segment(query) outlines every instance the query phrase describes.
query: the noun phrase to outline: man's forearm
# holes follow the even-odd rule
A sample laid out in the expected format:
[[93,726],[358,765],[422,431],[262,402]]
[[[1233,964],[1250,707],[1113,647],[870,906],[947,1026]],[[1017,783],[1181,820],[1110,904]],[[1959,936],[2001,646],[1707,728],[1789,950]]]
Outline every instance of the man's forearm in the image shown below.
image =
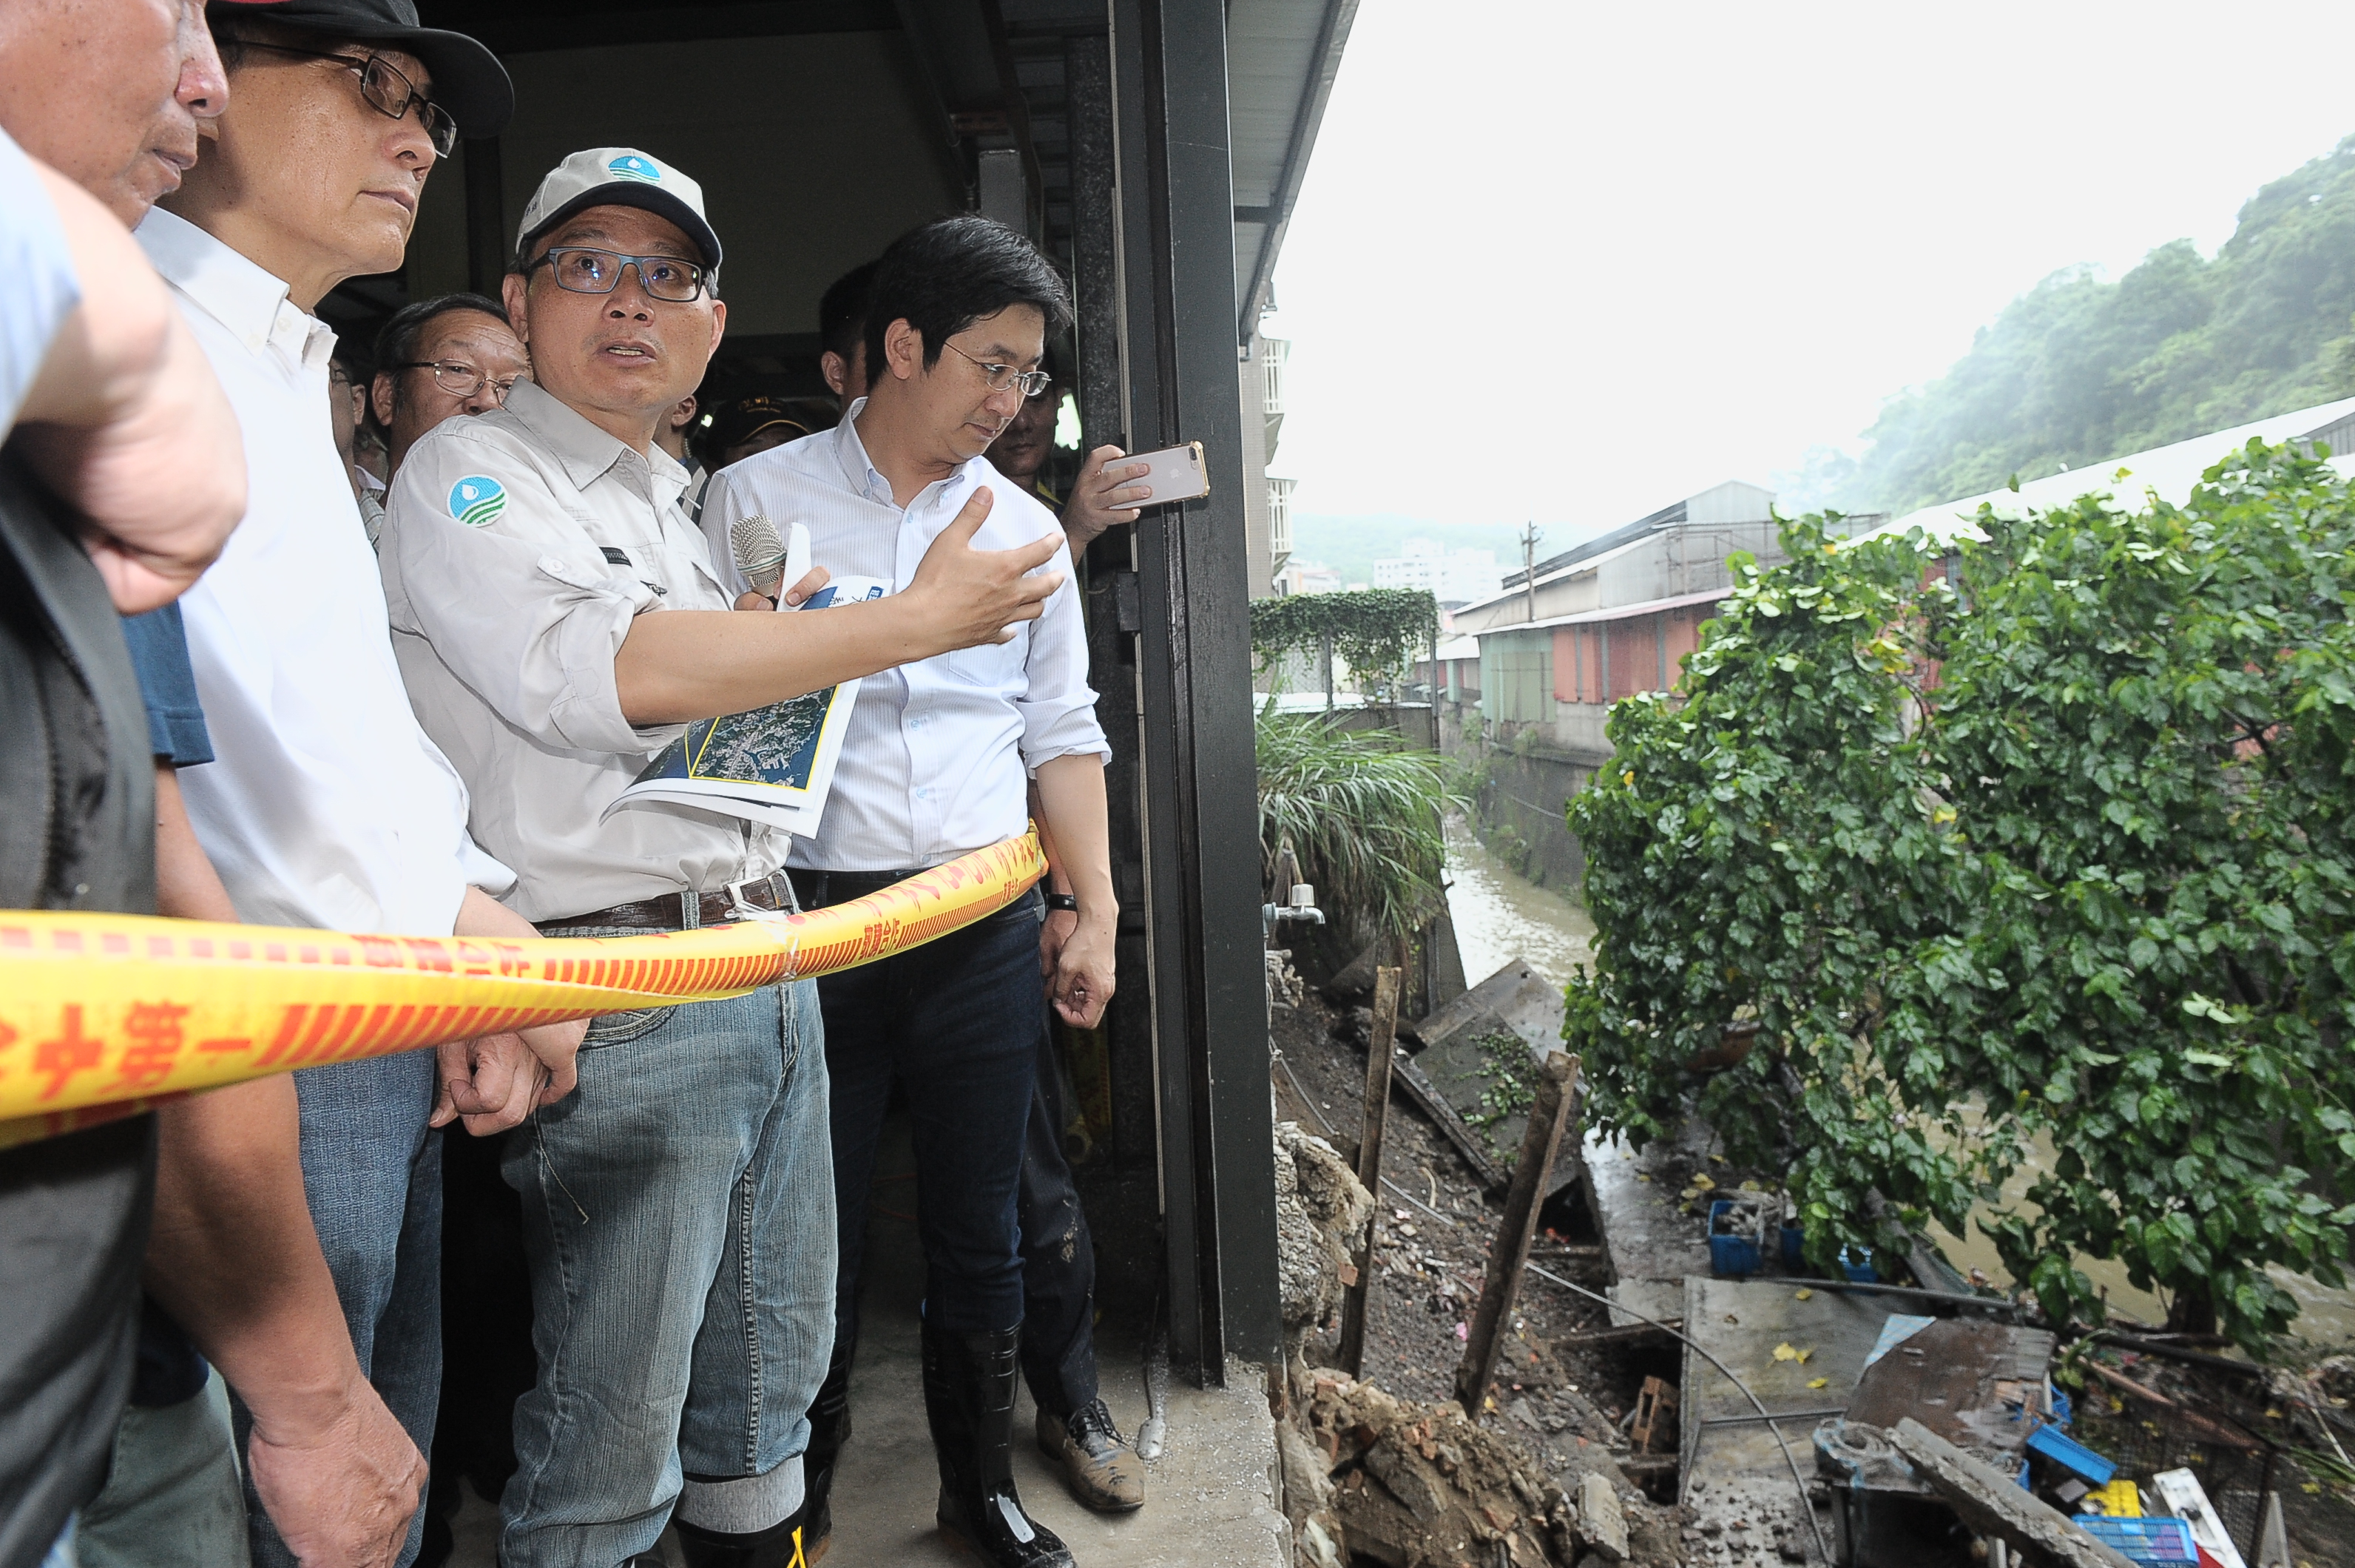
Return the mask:
[[661,611],[637,615],[615,657],[616,687],[622,710],[632,724],[643,727],[686,722],[757,709],[948,651],[938,628],[926,627],[911,602],[897,596],[815,613],[760,613],[733,611]]
[[336,1421],[348,1403],[360,1375],[340,1305],[309,1215],[300,1167],[297,1098],[293,1078],[282,1073],[213,1091],[159,1111],[159,1150],[155,1218],[146,1256],[145,1285],[216,1366],[274,1441],[286,1442]]
[[[159,1152],[155,1220],[146,1258],[145,1283],[267,1427],[304,1427],[333,1418],[358,1369],[342,1312],[310,1218],[300,1167],[297,1098],[292,1077],[275,1074],[165,1106],[158,1112]],[[238,915],[186,816],[175,772],[167,766],[156,769],[158,912],[178,918],[235,922]]]
[[1108,816],[1103,760],[1094,754],[1071,754],[1053,759],[1039,767],[1035,776],[1040,822],[1054,845],[1053,866],[1080,902],[1082,920],[1108,922],[1116,917],[1117,908],[1109,869]]

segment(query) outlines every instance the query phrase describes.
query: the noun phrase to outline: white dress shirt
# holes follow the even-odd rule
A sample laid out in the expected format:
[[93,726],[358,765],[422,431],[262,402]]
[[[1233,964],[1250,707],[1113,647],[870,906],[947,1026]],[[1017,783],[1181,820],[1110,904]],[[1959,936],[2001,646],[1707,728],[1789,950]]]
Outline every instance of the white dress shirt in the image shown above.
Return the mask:
[[142,223],[136,236],[174,294],[225,389],[241,427],[249,473],[249,510],[218,559],[180,602],[197,681],[218,759],[181,781],[189,817],[243,920],[259,923],[425,934],[450,933],[470,881],[496,895],[513,884],[512,873],[474,848],[466,835],[467,795],[456,773],[415,721],[394,659],[381,585],[328,421],[330,329],[291,302],[285,283],[208,234],[159,208]]
[[30,161],[5,130],[0,130],[0,274],[10,280],[5,296],[0,298],[0,439],[5,439],[59,327],[80,301],[79,284],[59,217]]
[[[1065,578],[1038,620],[1018,624],[1012,642],[960,650],[868,677],[862,685],[817,836],[793,840],[792,865],[815,869],[868,871],[923,869],[1021,833],[1027,823],[1027,776],[1047,762],[1067,754],[1111,754],[1095,715],[1082,617],[1067,547],[1042,567]],[[1053,515],[978,457],[921,491],[904,510],[896,505],[890,485],[869,460],[855,426],[864,399],[835,428],[755,455],[715,474],[705,499],[705,531],[722,539],[736,517],[755,514],[809,528],[814,565],[907,588],[932,543],[979,486],[993,490],[994,508],[973,542],[975,549],[1009,549],[1062,531]]]
[[379,553],[396,651],[417,716],[470,784],[474,835],[519,875],[515,908],[543,923],[683,891],[711,892],[783,865],[786,835],[727,815],[665,803],[641,803],[603,813],[683,724],[634,728],[621,709],[613,661],[637,614],[671,609],[729,610],[699,537],[678,508],[687,474],[658,447],[641,454],[531,382],[516,384],[503,408],[444,421],[410,448],[392,484]]

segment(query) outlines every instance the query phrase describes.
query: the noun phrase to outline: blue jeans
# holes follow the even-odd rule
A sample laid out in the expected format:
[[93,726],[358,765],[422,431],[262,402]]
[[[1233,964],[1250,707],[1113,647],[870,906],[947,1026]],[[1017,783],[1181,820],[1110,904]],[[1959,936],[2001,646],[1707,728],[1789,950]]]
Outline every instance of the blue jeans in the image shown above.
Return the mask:
[[[726,1495],[739,1479],[773,1477],[765,1498],[798,1499],[807,1409],[825,1376],[832,1343],[834,1302],[833,1185],[826,1133],[827,1081],[815,987],[807,981],[724,1000],[603,1016],[593,1023],[579,1056],[579,1088],[508,1136],[501,1170],[521,1197],[539,1379],[515,1408],[517,1469],[502,1498],[504,1568],[609,1568],[654,1547],[677,1503],[684,1515],[705,1489]],[[584,927],[549,934],[623,934]]]
[[[434,1051],[424,1051],[299,1070],[294,1075],[300,1109],[300,1153],[308,1205],[344,1312],[360,1368],[421,1452],[431,1450],[441,1373],[440,1301],[441,1142],[427,1125],[438,1089]],[[245,1488],[249,1535],[254,1568],[295,1568],[295,1563],[247,1477]],[[421,1544],[422,1508],[414,1515],[399,1565],[413,1564]],[[236,1424],[237,1453],[245,1453],[251,1420],[240,1405]]]
[[1018,1211],[1021,1234],[1024,1303],[1021,1360],[1025,1379],[1039,1409],[1061,1419],[1098,1399],[1099,1382],[1093,1335],[1095,1262],[1092,1238],[1076,1185],[1062,1148],[1062,1132],[1067,1124],[1051,1035],[1042,1028],[1038,1049],[1037,1078],[1026,1127]]
[[[846,1342],[855,1341],[858,1274],[875,1156],[892,1081],[896,1076],[908,1094],[918,1176],[919,1232],[927,1264],[926,1316],[955,1334],[1000,1331],[1022,1320],[1025,1302],[1016,1201],[1039,1043],[1045,1028],[1038,947],[1042,905],[1035,892],[990,918],[900,955],[819,979],[833,1094],[832,1134],[840,1230],[837,1319]],[[833,873],[825,897],[832,902],[864,892],[875,880]]]

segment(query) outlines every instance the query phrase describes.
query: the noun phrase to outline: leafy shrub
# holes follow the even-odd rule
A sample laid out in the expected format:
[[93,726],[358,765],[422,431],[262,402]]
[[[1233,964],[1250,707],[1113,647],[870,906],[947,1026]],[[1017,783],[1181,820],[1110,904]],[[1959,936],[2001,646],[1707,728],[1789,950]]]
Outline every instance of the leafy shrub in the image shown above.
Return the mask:
[[1439,911],[1443,901],[1444,811],[1465,808],[1452,762],[1438,752],[1411,747],[1392,731],[1348,731],[1322,714],[1289,715],[1268,711],[1259,716],[1256,739],[1259,814],[1264,877],[1273,877],[1276,855],[1288,840],[1329,917],[1348,921],[1359,939],[1411,933]]
[[[1670,1125],[1691,1083],[1681,1066],[1740,1018],[1762,1026],[1749,1059],[1702,1085],[1700,1103],[1743,1163],[1786,1163],[1819,1263],[1849,1239],[1891,1245],[1933,1217],[1958,1232],[1976,1200],[1998,1203],[1986,1226],[2008,1266],[2055,1318],[2100,1319],[2103,1307],[2070,1254],[2118,1258],[2137,1285],[2171,1293],[2179,1328],[2216,1322],[2245,1343],[2279,1330],[2297,1309],[2264,1272],[2275,1263],[2337,1283],[2355,1225],[2334,1184],[2354,1152],[2355,853],[2347,828],[2355,802],[2355,496],[2318,460],[2255,444],[2213,470],[2188,505],[2131,512],[2095,497],[2017,522],[1981,511],[1986,542],[1961,547],[1954,586],[1919,535],[1838,546],[1813,518],[1785,526],[1790,564],[1764,573],[1749,561],[1688,665],[1683,692],[1622,702],[1609,722],[1617,759],[1571,805],[1598,932],[1596,971],[1572,985],[1565,1031],[1586,1056],[1601,1118],[1642,1138]],[[1997,1200],[2040,1133],[2058,1156],[2016,1206]]]

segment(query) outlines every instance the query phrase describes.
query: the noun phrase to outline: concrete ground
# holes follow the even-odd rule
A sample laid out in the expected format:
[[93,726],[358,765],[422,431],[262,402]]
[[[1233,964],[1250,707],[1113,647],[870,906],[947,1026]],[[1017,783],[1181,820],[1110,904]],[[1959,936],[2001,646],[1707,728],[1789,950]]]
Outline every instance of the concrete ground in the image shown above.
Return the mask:
[[[1026,1390],[1019,1400],[1014,1457],[1017,1484],[1030,1513],[1064,1540],[1081,1568],[1290,1568],[1289,1530],[1277,1497],[1274,1434],[1261,1368],[1234,1361],[1223,1390],[1201,1390],[1173,1377],[1168,1394],[1167,1450],[1148,1469],[1146,1505],[1136,1514],[1115,1518],[1094,1514],[1076,1503],[1036,1450],[1034,1408]],[[879,1160],[876,1204],[869,1234],[859,1360],[853,1381],[853,1438],[843,1456],[833,1499],[834,1534],[825,1568],[968,1568],[975,1561],[933,1522],[938,1480],[921,1397],[918,1310],[924,1273],[912,1221],[914,1183],[891,1178],[913,1170],[903,1122],[896,1116]],[[1106,1320],[1099,1328],[1100,1381],[1117,1424],[1132,1440],[1146,1412],[1137,1326]],[[496,1510],[470,1494],[456,1526],[452,1568],[495,1568]],[[675,1542],[666,1535],[662,1547],[666,1562],[678,1563]]]

